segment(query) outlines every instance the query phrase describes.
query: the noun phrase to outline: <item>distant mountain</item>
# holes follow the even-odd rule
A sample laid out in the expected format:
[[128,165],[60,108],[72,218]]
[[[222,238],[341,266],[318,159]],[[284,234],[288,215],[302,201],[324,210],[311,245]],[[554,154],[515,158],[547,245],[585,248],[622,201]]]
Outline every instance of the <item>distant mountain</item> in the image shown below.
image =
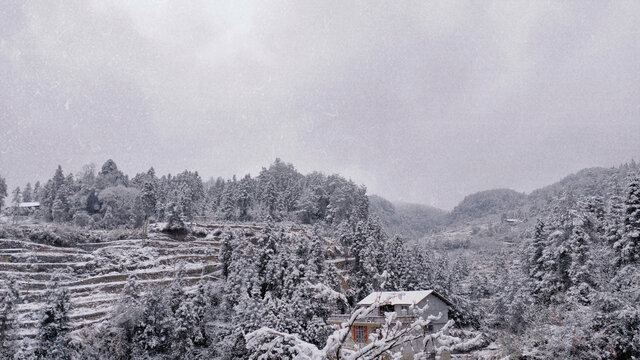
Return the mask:
[[617,167],[608,168],[596,167],[583,169],[574,174],[570,174],[559,181],[536,190],[527,195],[510,189],[498,189],[483,191],[468,195],[453,209],[449,216],[449,223],[478,219],[491,215],[495,215],[539,217],[547,210],[552,201],[564,193],[569,193],[582,196],[595,196],[606,197],[613,191],[615,186],[623,189],[630,174],[637,173],[640,167],[633,161]]
[[589,196],[606,196],[608,191],[613,184],[622,184],[625,180],[630,171],[635,170],[635,166],[623,166],[616,168],[606,168],[596,167],[583,169],[574,174],[569,175],[557,182],[539,189],[533,191],[529,196],[531,201],[544,205],[550,202],[552,199],[565,192]]
[[454,208],[450,215],[450,221],[474,219],[483,217],[488,215],[499,214],[516,210],[526,204],[527,199],[527,195],[510,189],[495,189],[475,193],[467,196]]
[[400,202],[395,204],[377,195],[369,195],[369,205],[370,213],[378,217],[389,235],[393,235],[398,234],[408,238],[415,239],[422,237],[426,234],[433,231],[445,222],[448,213],[446,211],[433,207],[425,205]]
[[487,217],[505,216],[522,219],[542,217],[553,200],[563,193],[567,192],[577,195],[606,197],[612,190],[613,186],[625,187],[626,180],[630,174],[637,172],[640,168],[634,161],[616,167],[608,168],[597,167],[584,169],[565,177],[559,181],[536,190],[528,195],[511,189],[495,189],[477,192],[466,196],[450,213],[430,206],[406,203],[394,203],[376,195],[369,195],[369,206],[371,214],[379,218],[389,235],[399,234],[408,238],[417,239],[446,227],[451,228],[470,221],[477,220],[485,221]]

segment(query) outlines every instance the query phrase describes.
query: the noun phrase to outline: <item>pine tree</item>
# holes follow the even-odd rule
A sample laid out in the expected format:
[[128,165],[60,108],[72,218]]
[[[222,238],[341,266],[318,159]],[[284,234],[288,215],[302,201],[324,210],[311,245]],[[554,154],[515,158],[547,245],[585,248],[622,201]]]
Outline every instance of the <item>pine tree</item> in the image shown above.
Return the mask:
[[103,165],[100,172],[96,178],[96,187],[98,190],[102,190],[108,187],[112,187],[120,185],[124,186],[128,186],[128,179],[126,175],[119,170],[115,162],[111,159],[108,159]]
[[227,181],[222,194],[221,201],[221,210],[222,218],[226,220],[234,220],[236,217],[236,202],[235,182]]
[[177,308],[173,313],[174,321],[171,337],[171,352],[174,359],[190,359],[194,358],[194,339],[199,331],[197,315],[193,312],[193,303],[190,301],[181,301]]
[[239,220],[245,221],[250,220],[249,211],[251,205],[251,187],[252,181],[250,175],[246,175],[240,182],[239,185],[237,201],[237,206],[239,210]]
[[35,182],[32,194],[32,197],[33,201],[41,201],[41,191],[42,191],[40,182],[38,181]]
[[541,284],[545,270],[543,259],[543,253],[547,243],[547,235],[545,231],[545,226],[544,221],[538,220],[534,232],[533,239],[529,248],[528,268],[529,276],[533,279],[537,286],[539,291],[542,284]]
[[187,233],[187,228],[184,222],[182,214],[178,206],[177,207],[175,203],[171,203],[167,205],[168,211],[167,209],[168,216],[167,220],[167,224],[164,230],[165,232],[172,233],[178,235],[182,235]]
[[20,187],[16,187],[12,193],[12,202],[11,200],[14,215],[18,215],[19,208],[20,204],[22,201],[22,195]]
[[571,258],[571,262],[568,269],[568,273],[571,283],[571,292],[578,301],[583,304],[588,304],[590,300],[589,297],[593,283],[590,274],[589,259],[590,245],[591,239],[586,228],[584,221],[581,219],[576,219],[571,235],[568,240],[568,247]]
[[28,182],[25,186],[23,191],[22,194],[22,201],[26,202],[30,202],[33,201],[34,195],[33,197],[33,192],[32,187],[30,182]]
[[407,290],[406,286],[407,268],[409,256],[406,251],[404,240],[397,234],[389,243],[385,252],[386,254],[386,269],[389,275],[385,288],[385,290],[394,291],[402,291]]
[[1,176],[0,177],[0,209],[1,211],[4,205],[4,200],[8,194],[7,193],[7,187],[5,179]]
[[0,358],[7,359],[11,359],[18,350],[18,345],[12,337],[16,328],[15,317],[16,317],[15,308],[20,302],[20,295],[15,283],[15,279],[11,278],[6,281],[3,281],[3,291],[0,295]]
[[66,199],[63,194],[59,194],[55,199],[52,204],[51,212],[53,220],[57,222],[63,222],[67,219],[66,207],[65,203]]
[[69,315],[71,306],[69,293],[66,289],[55,284],[49,292],[47,298],[52,300],[44,309],[40,318],[36,346],[34,352],[37,359],[54,359],[59,360],[71,359],[73,352],[70,343],[69,334],[71,330]]
[[230,231],[226,230],[222,236],[222,241],[220,251],[220,261],[222,270],[222,274],[225,280],[228,278],[230,270],[232,260],[233,252],[233,245],[232,247],[233,236]]
[[210,337],[207,328],[207,324],[210,319],[210,310],[212,306],[211,301],[211,295],[207,283],[201,279],[198,284],[197,292],[196,293],[190,304],[195,320],[192,336],[192,340],[195,345],[201,347],[207,347],[210,343]]
[[307,224],[311,223],[316,216],[316,204],[313,193],[312,188],[306,187],[302,192],[298,200],[297,206],[301,212],[301,219],[303,223]]
[[142,307],[141,289],[139,285],[139,279],[135,273],[127,277],[127,282],[123,288],[120,297],[113,310],[113,314],[109,320],[104,332],[99,332],[96,336],[97,345],[90,349],[88,354],[86,348],[83,352],[86,358],[113,359],[130,359],[137,344],[133,342],[141,330],[139,326],[142,312]]
[[133,354],[133,358],[153,357],[169,353],[171,348],[171,336],[175,326],[169,302],[165,297],[164,292],[158,289],[154,289],[145,295],[143,302],[145,305],[140,317],[138,325],[140,329],[136,334],[132,342],[134,345]]
[[619,263],[626,264],[633,262],[637,262],[640,258],[640,179],[637,175],[629,182],[627,193],[627,197],[625,201],[624,224],[624,233],[621,238],[614,244],[614,248],[619,252]]
[[157,202],[155,186],[154,187],[153,182],[148,180],[144,184],[140,195],[140,199],[144,216],[143,231],[146,237],[149,220],[155,213]]
[[272,217],[277,218],[277,213],[279,209],[278,196],[278,191],[275,179],[273,177],[269,177],[265,180],[266,182],[265,191],[263,195],[263,200],[268,210],[269,215]]

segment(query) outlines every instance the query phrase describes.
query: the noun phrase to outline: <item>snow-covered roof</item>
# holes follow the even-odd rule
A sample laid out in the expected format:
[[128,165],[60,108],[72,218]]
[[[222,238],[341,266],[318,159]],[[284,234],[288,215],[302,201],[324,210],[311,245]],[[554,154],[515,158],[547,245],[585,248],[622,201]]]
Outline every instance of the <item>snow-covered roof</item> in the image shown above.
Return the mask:
[[449,305],[451,305],[450,301],[440,295],[433,290],[425,290],[421,291],[405,291],[383,292],[373,292],[356,304],[359,305],[370,305],[377,302],[382,305],[410,305],[417,304],[430,295],[436,296]]
[[21,202],[19,205],[19,207],[23,208],[34,207],[40,206],[40,203],[38,202]]

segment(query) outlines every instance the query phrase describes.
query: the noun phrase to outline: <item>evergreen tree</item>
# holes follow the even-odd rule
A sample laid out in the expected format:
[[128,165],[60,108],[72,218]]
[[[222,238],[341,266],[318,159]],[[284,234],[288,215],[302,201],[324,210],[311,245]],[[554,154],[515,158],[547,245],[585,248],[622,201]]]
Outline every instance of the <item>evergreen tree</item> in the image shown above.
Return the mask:
[[617,251],[619,255],[619,263],[626,264],[633,262],[637,262],[640,258],[640,178],[636,176],[629,182],[627,193],[627,197],[625,201],[624,224],[624,233],[620,239],[614,243],[614,247]]
[[0,293],[0,358],[7,359],[11,359],[18,350],[18,345],[12,337],[16,328],[15,317],[16,317],[15,310],[16,306],[20,303],[20,295],[14,279],[10,277],[7,281],[3,281],[2,293]]
[[67,218],[66,207],[65,202],[66,204],[66,199],[64,194],[60,193],[54,200],[52,204],[51,212],[53,220],[57,222],[64,222]]
[[157,203],[156,191],[154,184],[150,181],[146,181],[143,186],[141,193],[141,197],[142,209],[145,216],[145,220],[154,215]]
[[582,219],[576,219],[571,235],[568,241],[568,247],[571,258],[571,262],[568,269],[568,274],[570,278],[571,285],[571,292],[578,301],[583,304],[588,304],[590,300],[589,297],[593,283],[590,274],[590,246],[591,238]]
[[73,352],[70,343],[69,334],[71,330],[69,315],[70,309],[70,297],[67,289],[56,284],[49,290],[47,298],[51,299],[50,303],[46,305],[40,318],[34,354],[37,359],[54,359],[59,360],[72,359]]
[[178,207],[175,203],[171,203],[167,206],[168,210],[167,212],[168,214],[167,224],[164,229],[165,232],[172,233],[178,235],[183,235],[187,233],[187,228],[185,224],[183,219],[183,215]]
[[143,302],[145,305],[141,313],[138,325],[140,330],[136,332],[132,342],[134,345],[133,354],[133,358],[141,358],[161,356],[170,352],[172,335],[175,326],[169,302],[165,299],[164,292],[160,289],[153,289],[143,297]]
[[222,241],[220,251],[220,261],[222,270],[222,274],[225,280],[228,278],[232,261],[233,249],[232,243],[233,239],[233,235],[230,231],[226,230],[222,236]]
[[6,198],[7,194],[7,187],[5,179],[1,176],[0,177],[0,209],[1,211],[4,205],[4,199]]
[[17,215],[19,210],[19,206],[22,201],[22,195],[20,187],[16,187],[12,193],[12,201],[11,201],[13,209],[13,214]]
[[199,280],[197,291],[190,303],[190,308],[192,311],[195,321],[191,336],[193,344],[199,347],[206,347],[210,345],[210,337],[207,328],[207,324],[211,317],[210,310],[213,304],[211,300],[212,296],[210,293],[208,285],[204,280]]
[[239,185],[237,201],[237,206],[239,210],[239,220],[245,221],[250,219],[249,210],[252,204],[251,194],[252,190],[252,180],[250,176],[251,175],[247,175],[240,181]]
[[30,202],[33,201],[34,196],[33,195],[33,190],[30,182],[28,182],[25,186],[23,191],[22,194],[22,201],[26,202]]
[[143,229],[144,235],[145,237],[147,233],[147,229],[150,217],[154,216],[157,203],[155,188],[152,181],[145,181],[140,196],[141,205],[144,216]]
[[221,199],[221,208],[222,218],[226,220],[231,220],[235,219],[236,207],[237,200],[236,199],[235,186],[235,182],[227,181],[222,194]]
[[94,214],[99,213],[100,209],[101,209],[101,205],[100,201],[98,197],[95,193],[95,189],[91,189],[87,197],[85,209],[89,214]]
[[397,234],[389,243],[386,250],[386,269],[389,276],[386,283],[385,290],[396,291],[402,291],[407,290],[406,281],[408,266],[408,261],[409,257],[406,251],[404,240]]
[[100,172],[99,172],[95,182],[97,190],[102,190],[108,187],[114,187],[119,185],[124,186],[128,186],[128,179],[126,175],[119,170],[115,162],[111,159],[108,159],[103,165]]
[[529,276],[533,279],[536,285],[536,293],[542,292],[543,283],[542,282],[545,270],[543,258],[544,249],[547,245],[547,235],[545,231],[545,226],[544,222],[538,219],[534,232],[533,240],[529,248],[528,269]]
[[32,197],[33,201],[41,201],[41,191],[42,191],[40,182],[38,181],[35,182],[32,194]]

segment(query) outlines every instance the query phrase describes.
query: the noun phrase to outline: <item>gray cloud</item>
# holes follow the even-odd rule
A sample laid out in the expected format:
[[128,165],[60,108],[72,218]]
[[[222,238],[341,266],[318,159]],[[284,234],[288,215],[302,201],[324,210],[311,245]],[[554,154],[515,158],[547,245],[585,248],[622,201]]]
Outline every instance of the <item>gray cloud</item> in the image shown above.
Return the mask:
[[160,173],[197,169],[204,177],[254,173],[278,156],[304,171],[340,172],[387,198],[451,207],[470,192],[502,186],[526,192],[587,166],[611,166],[640,155],[640,105],[640,24],[640,4],[636,2],[381,2],[217,2],[129,1],[11,2],[0,4],[0,172],[13,186],[49,177],[59,162],[65,170],[78,171],[83,164],[112,158],[130,175],[154,165]]

